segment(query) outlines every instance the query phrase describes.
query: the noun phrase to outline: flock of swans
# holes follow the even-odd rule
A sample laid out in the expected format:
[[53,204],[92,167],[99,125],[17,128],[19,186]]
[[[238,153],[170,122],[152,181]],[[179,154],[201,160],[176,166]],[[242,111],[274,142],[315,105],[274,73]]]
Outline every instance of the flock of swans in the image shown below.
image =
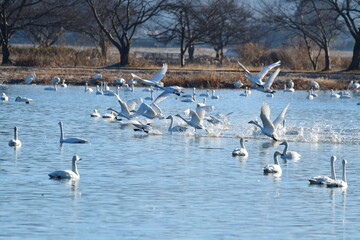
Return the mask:
[[[167,64],[164,64],[161,70],[151,79],[145,79],[134,74],[131,75],[133,79],[127,82],[121,78],[117,83],[127,91],[135,91],[134,85],[139,83],[148,87],[145,91],[150,92],[151,96],[144,99],[151,102],[147,103],[141,98],[132,99],[128,101],[121,100],[119,86],[116,91],[112,91],[105,82],[101,82],[101,86],[97,86],[96,91],[96,95],[101,95],[114,96],[119,105],[120,109],[108,108],[111,113],[101,115],[96,108],[89,116],[96,117],[111,118],[122,123],[125,122],[133,127],[134,131],[149,133],[152,131],[152,125],[155,120],[160,119],[170,119],[170,124],[168,127],[168,132],[187,132],[190,126],[195,130],[203,130],[208,131],[205,120],[211,124],[221,124],[232,112],[225,114],[209,115],[215,108],[205,102],[208,97],[214,100],[221,99],[214,90],[199,94],[199,96],[204,98],[203,102],[197,103],[195,109],[188,109],[184,111],[185,116],[179,114],[166,116],[158,104],[171,96],[177,96],[181,102],[191,102],[196,103],[197,89],[193,88],[192,94],[183,94],[183,88],[176,86],[164,87],[162,80],[165,76],[168,68]],[[290,104],[287,104],[279,114],[276,119],[272,121],[270,117],[270,107],[268,103],[263,103],[260,110],[260,116],[261,124],[256,120],[252,120],[247,123],[257,126],[261,131],[261,133],[275,141],[280,140],[279,134],[285,127],[285,117]],[[279,61],[265,67],[256,75],[247,70],[244,65],[239,62],[240,67],[245,71],[244,77],[248,79],[252,84],[251,88],[269,94],[272,98],[275,92],[271,87],[280,71],[281,62]],[[309,179],[310,184],[318,184],[325,185],[329,187],[339,187],[343,188],[347,187],[346,176],[346,168],[347,161],[343,160],[343,179],[337,181],[334,164],[337,158],[333,155],[330,160],[331,164],[331,177],[323,176],[314,177]],[[285,141],[280,144],[284,146],[283,152],[275,151],[274,156],[274,164],[268,164],[263,169],[263,174],[274,174],[281,175],[282,171],[279,161],[279,157],[286,161],[300,159],[301,155],[293,151],[288,151],[289,143]],[[76,163],[82,158],[76,155],[72,159],[72,170],[66,170],[56,171],[49,174],[50,178],[57,179],[72,179],[76,180],[80,178]],[[88,143],[89,141],[85,139],[77,137],[64,138],[63,122],[59,122],[60,132],[60,144],[68,143],[79,144]],[[250,155],[245,146],[246,139],[240,137],[240,147],[233,150],[232,155],[246,158]],[[317,97],[315,90],[320,88],[319,84],[315,81],[311,81],[308,99],[311,100]],[[18,127],[14,127],[14,139],[10,139],[9,146],[16,147],[21,147],[21,142],[18,136]],[[61,80],[58,76],[50,80],[53,87],[43,89],[45,90],[56,91]],[[294,81],[289,81],[284,87],[284,92],[295,92]],[[339,98],[349,96],[346,92],[338,93],[332,91],[330,97]],[[29,103],[34,100],[24,97],[17,96],[15,101]],[[25,79],[24,83],[29,84],[36,78],[36,74],[32,73]],[[174,126],[174,118],[175,116],[182,120],[185,125],[178,125]],[[94,91],[86,82],[84,91],[90,93]],[[250,88],[247,86],[242,96],[248,96],[251,92]],[[8,101],[8,97],[3,91],[1,101]],[[97,74],[92,79],[101,80],[103,75]],[[154,90],[163,91],[156,97],[154,97]],[[351,88],[359,88],[360,84],[352,83]],[[63,79],[60,87],[66,88],[67,85]],[[240,81],[234,84],[238,87],[244,86]],[[275,68],[277,69],[270,74],[268,73]],[[264,80],[268,74],[270,75]]]

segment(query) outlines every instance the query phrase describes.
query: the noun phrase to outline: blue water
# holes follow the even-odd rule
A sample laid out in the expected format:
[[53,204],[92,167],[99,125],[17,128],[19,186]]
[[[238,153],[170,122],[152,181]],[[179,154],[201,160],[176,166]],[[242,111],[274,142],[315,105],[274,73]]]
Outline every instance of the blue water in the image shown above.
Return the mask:
[[[0,238],[7,239],[198,239],[359,239],[360,209],[358,202],[360,195],[358,152],[360,142],[359,107],[360,97],[355,94],[351,99],[331,99],[328,92],[319,92],[319,97],[312,101],[306,100],[306,92],[298,91],[293,94],[278,91],[274,98],[268,98],[262,93],[254,91],[249,97],[240,97],[241,90],[218,90],[219,100],[208,99],[206,103],[215,107],[214,113],[234,113],[228,116],[228,124],[213,126],[208,123],[209,133],[201,130],[170,134],[166,131],[169,121],[163,120],[154,123],[155,134],[135,133],[131,127],[120,128],[120,123],[89,117],[94,108],[104,114],[109,106],[119,109],[116,98],[85,93],[83,87],[70,87],[53,92],[43,90],[45,86],[23,86],[11,85],[6,92],[10,98],[9,102],[0,103],[0,173],[1,177],[0,194]],[[262,134],[247,122],[259,117],[262,102],[268,102],[273,120],[287,103],[291,103],[286,118],[287,133],[281,137],[289,141],[289,150],[296,151],[302,155],[299,161],[280,161],[283,171],[280,177],[262,174],[262,168],[268,163],[273,163],[273,153],[277,150],[282,151],[283,147]],[[319,175],[330,175],[330,155],[336,155],[340,159],[336,162],[337,174],[341,179],[341,159],[347,158],[348,189],[344,190],[309,185],[307,179]],[[77,182],[55,181],[49,179],[47,174],[57,169],[71,169],[71,157],[77,153],[82,159],[78,164],[81,179]],[[159,104],[165,114],[182,114],[186,108],[195,108],[195,103],[183,103],[171,96]],[[90,144],[59,144],[59,121],[63,121],[66,137],[76,136],[88,139]],[[239,146],[239,137],[245,137],[249,158],[231,157],[231,151]],[[8,142],[13,136],[13,126],[18,126],[22,145],[18,150],[8,146]],[[134,93],[121,90],[120,95],[124,100],[149,96],[140,88],[136,88]],[[19,103],[13,100],[19,95],[35,99],[31,104]],[[183,123],[176,117],[176,124]],[[188,94],[192,89],[185,89]]]

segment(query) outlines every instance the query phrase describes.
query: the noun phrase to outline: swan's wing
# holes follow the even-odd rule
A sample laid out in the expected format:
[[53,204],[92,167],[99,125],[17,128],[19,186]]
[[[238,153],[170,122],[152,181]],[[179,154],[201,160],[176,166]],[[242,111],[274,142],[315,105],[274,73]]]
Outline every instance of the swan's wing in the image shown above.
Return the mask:
[[139,107],[137,111],[137,114],[145,116],[148,114],[146,113],[149,113],[153,115],[156,115],[156,113],[152,107],[145,103],[142,103]]
[[244,67],[246,66],[242,65],[238,60],[238,63],[243,70],[249,75],[252,76],[251,72]]
[[162,110],[161,109],[157,104],[153,103],[150,105],[154,112],[158,115],[162,115]]
[[196,112],[192,110],[190,110],[190,112],[191,120],[190,120],[194,125],[198,125],[200,124],[202,120],[197,113],[198,112]]
[[279,73],[280,72],[280,68],[279,68],[269,76],[263,86],[265,88],[263,89],[270,90],[271,87],[275,79]]
[[271,128],[269,129],[273,128],[274,130],[274,126],[270,119],[270,108],[268,104],[267,103],[263,103],[261,109],[260,117],[262,121],[264,129],[265,128]]
[[140,104],[144,101],[143,100],[142,98],[135,98],[137,99],[133,99],[126,102],[127,107],[129,111],[131,111],[135,110],[136,105]]
[[140,77],[132,73],[131,72],[132,77],[134,80],[147,81],[147,80]]
[[264,67],[257,75],[260,80],[272,69],[278,66],[280,66],[281,62],[282,61],[279,61],[277,62]]
[[182,88],[180,87],[175,86],[173,87],[169,87],[165,88],[165,90],[155,99],[153,103],[156,104],[160,103],[162,101],[167,98],[170,94],[175,94],[179,96],[181,92]]
[[119,95],[115,93],[115,95],[121,108],[121,111],[120,112],[124,114],[130,114],[130,112],[126,103],[123,101],[122,100],[119,96]]
[[210,112],[213,111],[214,107],[212,106],[200,106],[196,108],[196,112],[198,116],[201,120],[203,120],[205,116],[205,114]]
[[167,71],[168,67],[168,65],[167,64],[163,64],[163,66],[161,70],[152,78],[150,80],[151,82],[158,83],[163,79]]
[[283,123],[283,121],[285,118],[286,113],[288,108],[290,104],[291,103],[287,104],[279,115],[274,121],[273,123],[275,128],[279,125]]

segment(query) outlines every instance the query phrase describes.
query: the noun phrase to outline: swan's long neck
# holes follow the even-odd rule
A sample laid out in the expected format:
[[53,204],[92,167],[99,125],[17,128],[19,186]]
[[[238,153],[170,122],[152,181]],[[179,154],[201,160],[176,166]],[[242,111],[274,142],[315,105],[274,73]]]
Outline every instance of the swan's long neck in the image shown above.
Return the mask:
[[331,178],[334,180],[336,180],[336,175],[334,165],[335,159],[332,159],[331,162]]
[[342,179],[345,183],[347,181],[346,178],[346,163],[347,162],[343,161],[343,168]]
[[242,137],[240,140],[240,145],[242,149],[245,149],[244,141]]
[[73,160],[72,165],[72,170],[75,174],[79,176],[78,170],[77,167],[77,161],[75,160]]
[[14,138],[16,142],[18,139],[18,129],[16,126],[14,129]]
[[170,117],[170,122],[171,120],[170,125],[168,130],[169,130],[170,132],[173,127],[173,117]]
[[190,125],[188,120],[187,120],[180,115],[176,115],[179,117],[188,124]]
[[280,154],[276,153],[274,155],[274,164],[277,165],[281,165],[279,164],[278,155]]
[[155,99],[154,98],[153,92],[155,91],[151,90],[150,93],[151,91],[151,100]]
[[63,126],[62,122],[59,123],[60,129],[60,141],[61,143],[64,139]]
[[261,130],[263,128],[259,123],[252,121],[250,123],[255,125],[259,127]]
[[286,141],[285,143],[284,147],[285,146],[283,151],[283,155],[286,155],[288,147],[288,143]]

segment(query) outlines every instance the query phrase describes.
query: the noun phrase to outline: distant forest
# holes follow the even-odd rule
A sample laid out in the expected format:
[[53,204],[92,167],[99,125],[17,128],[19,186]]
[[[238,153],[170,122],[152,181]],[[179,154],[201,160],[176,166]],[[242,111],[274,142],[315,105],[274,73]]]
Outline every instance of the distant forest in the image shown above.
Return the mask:
[[[119,58],[113,66],[120,67],[127,66],[132,63],[131,47],[175,47],[179,49],[178,62],[180,66],[199,62],[199,57],[195,55],[195,49],[204,46],[213,49],[215,56],[213,61],[222,66],[227,60],[225,53],[230,48],[242,62],[254,66],[260,66],[279,59],[288,63],[287,68],[295,69],[330,70],[334,67],[357,71],[360,67],[360,0],[291,0],[259,0],[255,1],[229,0],[87,0],[14,0],[0,2],[0,37],[2,64],[36,64],[36,61],[25,60],[15,56],[25,51],[14,46],[18,44],[30,44],[31,48],[40,49],[42,53],[50,53],[55,48],[71,45],[78,46],[92,46],[96,51],[96,58],[107,60],[110,46],[117,50]],[[332,50],[349,50],[353,53],[347,59],[332,55]],[[35,53],[32,49],[30,55]],[[301,66],[296,61],[302,62]]]

